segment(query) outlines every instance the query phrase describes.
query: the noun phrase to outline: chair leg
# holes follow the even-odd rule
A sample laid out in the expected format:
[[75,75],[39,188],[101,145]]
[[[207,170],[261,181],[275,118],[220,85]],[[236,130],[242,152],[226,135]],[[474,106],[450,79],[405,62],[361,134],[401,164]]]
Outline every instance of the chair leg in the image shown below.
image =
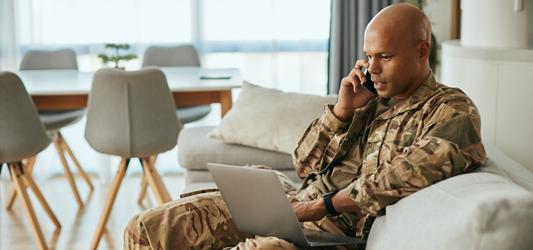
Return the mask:
[[[144,173],[143,173],[141,185],[141,192],[139,196],[138,203],[141,203],[144,198],[145,195],[147,190],[148,184],[146,180],[146,177]],[[149,157],[149,160],[155,167],[155,163],[157,159],[157,155],[153,155]]]
[[58,132],[58,137],[62,138],[61,139],[61,145],[63,149],[67,151],[71,159],[72,159],[76,166],[78,170],[78,171],[85,180],[92,191],[94,188],[88,176],[81,167],[76,158],[72,152],[64,138],[62,136],[60,132]]
[[36,161],[37,155],[34,156],[30,158],[29,158],[27,167],[25,168],[30,172],[28,173],[32,173],[34,166]]
[[40,249],[42,250],[46,250],[48,249],[41,229],[32,206],[24,185],[23,174],[19,166],[21,165],[11,163],[9,165],[11,172],[12,177],[17,194],[21,201],[22,205],[30,223],[32,230],[34,236]]
[[73,191],[74,195],[79,206],[81,208],[84,206],[79,195],[73,176],[70,170],[64,155],[64,151],[61,146],[62,142],[62,137],[58,136],[54,143],[63,166],[65,170],[65,175],[67,178]]
[[158,155],[153,155],[149,157],[150,162],[151,162],[154,166],[157,159]]
[[[23,166],[26,165],[26,167],[24,168],[27,172],[27,176],[31,176],[32,171],[36,160],[37,155],[34,156],[28,159],[26,159],[25,164],[23,161]],[[6,206],[6,210],[11,210],[11,208],[15,200],[17,194],[15,189],[14,188],[11,192],[9,197],[8,198]]]
[[6,210],[10,211],[14,203],[16,197],[17,195],[15,187],[11,192],[8,198],[6,206]]
[[147,183],[145,174],[143,173],[142,177],[141,188],[141,192],[138,199],[138,203],[142,203],[142,201],[144,198],[147,191],[148,183]]
[[90,249],[96,249],[98,246],[103,233],[110,214],[117,194],[122,181],[125,175],[126,170],[130,159],[122,158],[119,168],[115,177],[112,183],[104,206],[103,211],[98,224],[95,234],[92,241]]
[[149,184],[154,192],[159,203],[159,204],[163,204],[172,201],[172,200],[167,190],[164,185],[160,176],[154,166],[148,158],[143,158],[145,159],[141,159],[141,160],[144,170],[148,184]]
[[27,171],[28,174],[23,175],[24,183],[25,183],[30,187],[34,194],[37,198],[52,221],[57,228],[61,228],[61,226],[59,222],[54,214],[38,188],[33,180],[31,176],[31,172]]

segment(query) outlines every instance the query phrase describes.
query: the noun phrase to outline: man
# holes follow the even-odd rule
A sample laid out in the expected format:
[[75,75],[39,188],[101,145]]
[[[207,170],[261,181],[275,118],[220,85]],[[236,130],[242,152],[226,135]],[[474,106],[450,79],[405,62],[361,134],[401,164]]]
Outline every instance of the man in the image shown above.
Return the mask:
[[[288,195],[298,218],[306,228],[312,228],[357,237],[366,238],[373,220],[376,216],[384,213],[384,208],[413,193],[432,184],[455,175],[470,171],[484,163],[486,156],[480,137],[480,117],[477,109],[470,99],[460,90],[447,87],[436,82],[429,67],[430,40],[431,28],[427,17],[417,8],[408,4],[395,4],[383,10],[375,16],[366,28],[364,49],[368,56],[368,60],[359,60],[349,75],[342,80],[338,104],[326,106],[323,116],[314,121],[301,135],[293,157],[296,169],[301,178],[305,178],[303,187],[297,192]],[[272,237],[256,237],[238,232],[219,193],[206,193],[171,202],[135,216],[130,222],[125,232],[125,249],[218,249],[226,247],[234,249],[298,249],[294,245],[284,240]],[[366,81],[362,67],[367,67],[379,96],[374,95],[360,84]],[[337,248],[353,248],[355,246],[342,246]]]

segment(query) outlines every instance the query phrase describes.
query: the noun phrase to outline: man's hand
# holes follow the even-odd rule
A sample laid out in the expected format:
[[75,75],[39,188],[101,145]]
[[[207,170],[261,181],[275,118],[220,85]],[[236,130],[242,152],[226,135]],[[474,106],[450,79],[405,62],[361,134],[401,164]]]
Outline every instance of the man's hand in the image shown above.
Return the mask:
[[[305,202],[291,203],[292,207],[296,214],[298,220],[302,222],[307,221],[317,221],[323,218],[329,214],[325,206],[323,198],[322,199],[314,200]],[[350,197],[346,189],[343,189],[331,198],[336,211],[340,213],[345,212],[351,212],[361,210],[353,201]]]
[[294,210],[299,221],[303,222],[306,221],[317,221],[328,215],[328,213],[325,207],[323,200],[319,199],[320,200],[316,200],[305,202],[291,203],[292,207]]
[[338,102],[335,106],[333,110],[333,114],[340,120],[345,121],[349,121],[353,116],[355,109],[363,106],[376,96],[360,84],[366,82],[366,78],[362,71],[362,67],[368,67],[371,65],[365,60],[358,60],[355,66],[352,70],[349,75],[342,79],[340,88],[339,93]]

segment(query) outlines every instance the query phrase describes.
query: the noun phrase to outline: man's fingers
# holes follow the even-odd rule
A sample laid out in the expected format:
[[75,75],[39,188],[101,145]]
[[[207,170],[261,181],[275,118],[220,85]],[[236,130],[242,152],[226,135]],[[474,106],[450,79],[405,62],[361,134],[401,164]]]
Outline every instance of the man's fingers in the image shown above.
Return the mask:
[[358,86],[360,85],[360,81],[358,77],[359,76],[351,76],[351,75],[344,78],[343,79],[341,83],[342,86],[351,87],[353,87],[354,91],[354,93],[357,93]]
[[357,76],[352,75],[348,75],[350,76],[347,76],[343,78],[341,83],[346,86],[351,85],[356,85],[354,84],[358,83],[358,79]]
[[357,68],[356,67],[360,69],[363,67],[364,67],[368,68],[370,64],[369,63],[367,60],[359,60],[356,62],[356,66],[353,68]]
[[366,82],[366,78],[365,75],[362,70],[363,67],[368,67],[369,65],[368,61],[364,60],[358,60],[355,65],[351,72],[350,72],[349,76],[355,76],[357,77],[359,81],[358,82],[364,83]]
[[361,83],[366,83],[366,78],[364,73],[360,70],[356,73],[357,75],[357,76],[359,79]]

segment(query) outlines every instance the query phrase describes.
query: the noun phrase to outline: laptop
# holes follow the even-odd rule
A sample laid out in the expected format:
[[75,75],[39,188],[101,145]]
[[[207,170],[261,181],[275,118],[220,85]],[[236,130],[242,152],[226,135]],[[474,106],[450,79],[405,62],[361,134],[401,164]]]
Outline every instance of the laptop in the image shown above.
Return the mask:
[[298,246],[307,247],[365,244],[365,240],[335,234],[331,233],[302,228],[277,176],[274,171],[262,169],[248,168],[218,164],[208,163],[207,166],[234,220],[239,231],[246,233],[267,237],[274,236],[285,240]]

